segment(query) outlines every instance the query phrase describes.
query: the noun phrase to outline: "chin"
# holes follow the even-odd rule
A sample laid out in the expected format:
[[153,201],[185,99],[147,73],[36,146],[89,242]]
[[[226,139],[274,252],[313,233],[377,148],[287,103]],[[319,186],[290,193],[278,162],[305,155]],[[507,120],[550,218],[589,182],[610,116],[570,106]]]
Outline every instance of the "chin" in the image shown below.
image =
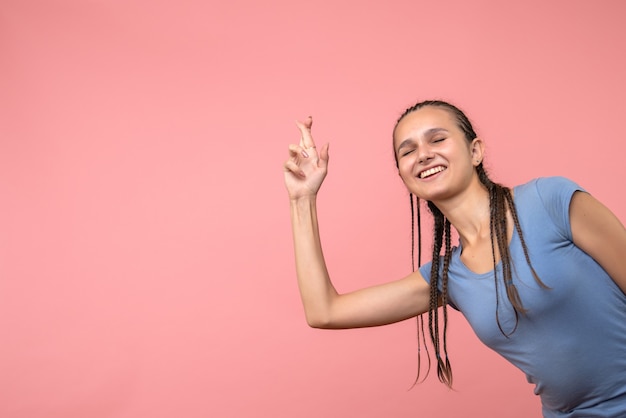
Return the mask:
[[448,189],[445,190],[424,192],[423,189],[420,193],[416,191],[412,192],[422,200],[426,200],[435,203],[446,200],[454,196],[454,194]]

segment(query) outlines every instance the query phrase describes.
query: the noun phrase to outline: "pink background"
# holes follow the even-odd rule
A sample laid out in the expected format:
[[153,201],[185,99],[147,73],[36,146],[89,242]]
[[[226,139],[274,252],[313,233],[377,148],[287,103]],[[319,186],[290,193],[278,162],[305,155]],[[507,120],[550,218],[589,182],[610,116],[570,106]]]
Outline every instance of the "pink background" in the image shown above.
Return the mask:
[[288,143],[299,139],[293,120],[314,114],[316,140],[331,143],[331,171],[320,197],[320,217],[329,267],[340,292],[404,276],[411,269],[408,197],[394,170],[390,132],[399,113],[419,99],[449,99],[466,110],[487,144],[487,164],[496,180],[512,185],[545,175],[565,175],[580,183],[626,221],[626,200],[623,195],[626,50],[625,1],[355,1],[206,1],[4,0],[0,1],[0,414],[3,418],[34,417],[498,417],[539,417],[541,405],[521,373],[481,345],[458,314],[450,326],[450,349],[457,389],[449,392],[433,377],[409,392],[416,370],[415,321],[367,330],[323,331],[306,327],[294,276],[288,203],[281,178]]

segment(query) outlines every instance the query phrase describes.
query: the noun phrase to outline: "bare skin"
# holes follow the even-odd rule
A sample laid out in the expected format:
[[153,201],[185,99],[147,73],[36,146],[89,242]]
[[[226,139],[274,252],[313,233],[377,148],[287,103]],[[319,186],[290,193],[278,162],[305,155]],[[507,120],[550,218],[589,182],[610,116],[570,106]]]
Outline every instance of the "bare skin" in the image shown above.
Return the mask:
[[328,162],[328,145],[324,145],[318,153],[310,132],[312,121],[309,119],[304,122],[297,122],[301,135],[300,143],[289,146],[290,159],[284,164],[285,178],[290,200],[296,267],[298,282],[308,324],[313,327],[322,328],[349,328],[364,327],[388,324],[413,317],[428,310],[429,286],[418,272],[396,281],[340,295],[332,285],[323,256],[318,227],[316,204],[317,193],[327,172]]
[[[316,202],[317,194],[327,173],[329,157],[328,143],[318,151],[311,135],[311,118],[297,123],[301,136],[300,143],[289,145],[289,158],[284,165],[285,182],[289,195],[298,282],[308,324],[320,328],[350,328],[376,326],[401,321],[427,312],[429,304],[429,285],[418,271],[398,280],[340,295],[333,286],[325,263],[318,228]],[[483,159],[485,147],[479,138],[469,143],[448,112],[442,109],[425,107],[406,116],[398,125],[394,133],[394,146],[399,165],[398,173],[409,190],[421,198],[434,202],[459,233],[463,248],[462,261],[472,270],[479,273],[490,271],[493,267],[489,229],[489,200],[487,192],[478,179],[475,168]],[[603,205],[589,194],[576,191],[569,206],[574,243],[594,258],[609,274],[626,294],[626,230],[619,220]],[[512,220],[509,215],[507,221],[512,232]]]
[[573,240],[575,244],[598,262],[626,295],[626,230],[617,217],[599,201],[587,193],[576,192],[573,197],[569,209]]

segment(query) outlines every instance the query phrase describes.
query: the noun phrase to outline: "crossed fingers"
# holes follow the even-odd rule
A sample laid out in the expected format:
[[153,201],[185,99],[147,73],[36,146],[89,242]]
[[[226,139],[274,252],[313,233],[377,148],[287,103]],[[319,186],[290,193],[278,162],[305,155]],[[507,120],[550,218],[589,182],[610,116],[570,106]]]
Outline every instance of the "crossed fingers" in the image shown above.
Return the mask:
[[305,173],[299,165],[300,158],[309,158],[312,153],[310,152],[316,149],[311,133],[312,119],[310,116],[306,118],[304,122],[296,121],[296,123],[301,135],[299,145],[293,144],[289,144],[289,151],[290,159],[286,161],[284,166],[286,170],[291,172],[301,177],[305,177]]

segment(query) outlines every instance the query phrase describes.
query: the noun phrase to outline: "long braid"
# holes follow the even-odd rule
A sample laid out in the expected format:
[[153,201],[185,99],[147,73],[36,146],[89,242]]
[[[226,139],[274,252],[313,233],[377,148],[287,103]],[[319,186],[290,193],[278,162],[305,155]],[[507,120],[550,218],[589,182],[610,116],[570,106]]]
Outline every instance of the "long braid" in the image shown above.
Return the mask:
[[443,345],[444,361],[442,361],[441,356],[438,356],[438,374],[439,380],[446,384],[447,386],[452,387],[452,382],[453,380],[451,367],[447,351],[447,329],[448,317],[447,313],[448,297],[448,273],[451,256],[451,225],[448,219],[444,219],[444,234],[445,246],[443,270],[442,281],[442,300],[443,322],[444,326],[443,333]]
[[495,245],[493,237],[493,231],[496,230],[497,208],[495,186],[487,177],[490,206],[490,229],[492,257],[494,276],[494,282],[496,298],[496,321],[499,328],[502,333],[505,334],[500,323],[499,318],[499,290],[497,276],[497,261]]
[[[508,261],[502,263],[503,275],[507,296],[514,308],[516,321],[515,326],[509,335],[513,333],[517,327],[519,315],[519,313],[526,314],[527,310],[524,308],[516,286],[513,282],[512,269],[508,239],[508,228],[506,216],[502,216],[499,223],[499,227],[496,233],[496,237],[498,244],[501,259]],[[506,215],[506,194],[511,192],[507,189],[500,186],[496,188],[498,195],[498,212]]]
[[[421,207],[419,197],[415,196],[411,192],[410,196],[411,216],[411,253],[412,271],[415,271],[415,213],[417,213],[418,239],[418,253],[417,257],[418,261],[418,269],[421,265],[422,261],[421,221]],[[421,381],[425,380],[429,374],[431,366],[430,354],[428,351],[428,346],[426,343],[424,320],[423,315],[416,316],[416,329],[418,349],[417,364],[417,372],[415,380],[410,388],[413,388],[416,384],[420,383],[421,367],[421,358],[422,342],[424,343],[423,346],[426,352],[426,357],[428,361],[428,367],[423,379]]]
[[[451,254],[451,238],[450,223],[433,203],[428,201],[428,205],[434,217],[435,223],[433,250],[430,279],[429,330],[437,362],[437,374],[440,381],[450,387],[452,386],[452,373],[450,363],[447,352],[447,333],[448,273],[447,275]],[[443,259],[443,265],[441,281],[442,291],[439,291],[439,272],[441,248],[445,239],[445,251]],[[440,322],[439,315],[439,305],[441,303],[443,314],[443,334],[439,329]],[[443,335],[443,341],[440,340],[440,335]]]
[[536,272],[532,265],[528,251],[521,228],[519,223],[517,211],[514,202],[512,195],[509,189],[506,189],[505,197],[507,201],[508,207],[514,222],[514,225],[518,234],[525,258],[528,265],[535,280],[542,288],[546,289],[550,289],[549,286],[545,285]]
[[[501,215],[506,213],[506,200],[504,194],[504,189],[501,185],[494,184],[493,190],[494,196],[495,210],[489,212],[494,219],[491,223],[495,228],[491,232],[491,236],[492,248],[496,242],[502,265],[502,273],[507,297],[514,308],[515,322],[513,329],[508,333],[504,330],[500,321],[498,309],[496,309],[497,324],[501,332],[507,337],[513,333],[517,327],[519,316],[519,312],[526,313],[518,294],[515,285],[512,280],[512,273],[508,243],[507,217]],[[494,278],[497,287],[498,280],[497,260],[498,259],[494,258]],[[496,292],[496,298],[500,297]]]
[[[510,189],[494,182],[489,178],[481,162],[477,169],[480,182],[487,187],[490,195],[490,223],[495,284],[496,288],[496,317],[498,326],[504,335],[509,336],[515,331],[520,314],[526,314],[527,310],[524,307],[513,279],[512,266],[508,242],[508,227],[506,219],[507,209],[511,215],[515,229],[518,234],[526,261],[537,283],[543,288],[548,288],[540,279],[532,265],[529,254],[523,235],[516,209]],[[495,244],[497,243],[501,261],[503,278],[508,299],[514,309],[516,321],[513,330],[507,333],[503,329],[499,320],[499,299],[497,271],[497,259],[495,251]]]
[[440,296],[439,293],[439,275],[440,255],[442,243],[444,220],[443,214],[429,201],[429,205],[434,217],[434,236],[433,243],[432,260],[430,276],[430,285],[429,322],[429,329],[431,338],[437,359],[438,363],[440,355],[439,339],[438,310]]
[[[411,219],[411,259],[412,271],[415,272],[415,205],[414,201],[413,194],[409,194],[410,199]],[[419,205],[419,199],[417,204]]]

